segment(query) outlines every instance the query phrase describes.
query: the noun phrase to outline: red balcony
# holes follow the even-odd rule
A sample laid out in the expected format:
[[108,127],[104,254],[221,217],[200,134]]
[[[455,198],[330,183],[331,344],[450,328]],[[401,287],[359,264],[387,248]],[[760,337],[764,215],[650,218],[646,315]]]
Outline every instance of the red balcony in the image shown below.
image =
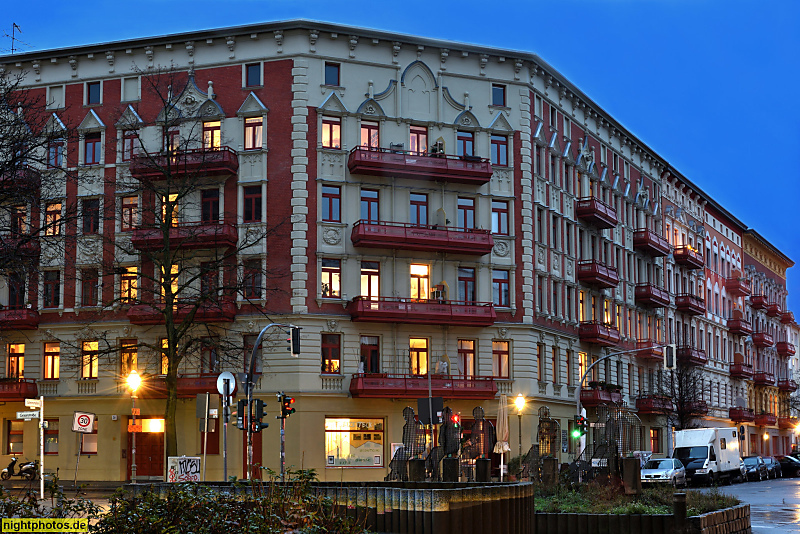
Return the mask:
[[674,411],[675,407],[671,399],[659,396],[643,396],[636,399],[636,405],[637,411],[641,414],[666,414]]
[[[353,374],[350,384],[350,392],[353,398],[423,398],[428,396],[428,375],[401,375],[376,373],[374,374]],[[431,375],[431,395],[451,399],[464,399],[487,400],[494,399],[497,392],[497,386],[492,377],[479,377],[465,378],[441,375]]]
[[687,402],[685,407],[687,412],[697,415],[704,415],[708,414],[709,409],[706,401],[699,400]]
[[34,309],[16,309],[4,308],[0,310],[0,330],[30,330],[38,328],[40,316],[38,312]]
[[707,357],[705,351],[688,345],[677,346],[676,357],[677,362],[692,366],[704,366],[707,362]]
[[698,315],[706,312],[704,301],[701,297],[691,294],[681,294],[676,296],[675,303],[678,311],[691,315]]
[[775,302],[771,302],[766,305],[766,312],[769,317],[779,317],[782,313],[782,308],[780,304]]
[[183,150],[173,154],[158,154],[140,155],[133,159],[130,165],[130,171],[133,176],[139,179],[156,181],[170,178],[175,179],[195,175],[209,176],[214,175],[233,175],[237,173],[239,165],[237,152],[226,146],[217,149],[199,149]]
[[594,260],[587,260],[578,263],[577,272],[578,281],[595,286],[601,289],[617,287],[619,281],[619,277],[616,269]]
[[[217,373],[212,374],[204,373],[183,373],[178,375],[176,383],[178,398],[195,398],[197,394],[207,393],[217,393],[216,385],[218,377]],[[143,398],[167,398],[167,388],[164,375],[150,375],[143,378],[142,384],[140,388],[137,392]]]
[[638,284],[635,288],[635,300],[637,304],[644,306],[660,308],[670,305],[670,300],[669,293],[664,289],[656,286],[653,284],[645,283],[643,284]]
[[700,269],[704,267],[704,262],[701,254],[688,245],[684,245],[675,248],[674,255],[674,259],[676,263],[690,269]]
[[737,423],[746,422],[750,422],[754,421],[755,417],[753,410],[745,408],[735,407],[731,407],[729,411],[729,416],[732,421]]
[[460,301],[438,300],[421,300],[408,298],[386,297],[376,297],[372,299],[361,297],[355,297],[348,306],[347,310],[353,321],[441,325],[466,326],[491,326],[496,320],[496,314],[492,303],[477,302],[471,303]]
[[[193,318],[193,322],[233,322],[236,314],[236,307],[232,299],[221,299],[217,301],[207,300],[201,303],[197,309]],[[131,307],[127,313],[127,318],[132,324],[141,325],[155,325],[164,324],[163,305],[138,304]],[[197,305],[196,301],[188,299],[175,305],[174,317],[176,321],[183,321]]]
[[603,346],[612,346],[620,343],[620,334],[617,328],[610,324],[606,324],[595,321],[586,321],[579,324],[579,337],[582,342],[597,344]]
[[780,321],[784,324],[790,324],[794,322],[794,315],[792,311],[784,311],[781,315]]
[[[227,223],[204,223],[182,223],[169,229],[170,249],[208,249],[213,248],[236,247],[238,243],[238,233],[235,225]],[[131,240],[132,246],[141,251],[151,251],[165,248],[166,241],[164,232],[158,228],[139,228],[134,230]]]
[[793,430],[797,426],[799,421],[797,417],[792,417],[782,416],[778,418],[778,428],[785,430]]
[[586,222],[595,226],[600,229],[615,228],[618,222],[616,210],[599,199],[592,197],[586,197],[577,200],[575,208],[576,216]]
[[432,251],[476,255],[484,255],[490,253],[494,245],[493,237],[488,230],[480,229],[463,229],[451,227],[385,222],[370,222],[362,220],[354,224],[351,234],[351,239],[355,247],[382,248],[404,250]]
[[41,173],[36,169],[27,165],[23,165],[15,171],[10,170],[0,176],[0,189],[6,193],[14,196],[21,195],[28,195],[34,193],[40,189],[41,183]]
[[12,235],[4,235],[0,237],[0,254],[8,256],[14,256],[23,260],[32,260],[39,257],[41,248],[38,238],[29,236],[21,237],[12,237]]
[[731,334],[742,335],[750,335],[752,332],[752,327],[750,322],[744,319],[736,318],[732,318],[727,320],[727,325],[728,329]]
[[762,413],[755,416],[754,420],[755,426],[775,426],[777,423],[777,415],[770,413]]
[[38,398],[38,394],[37,385],[35,379],[15,378],[4,378],[0,380],[0,401],[21,401],[27,398]]
[[798,389],[798,385],[797,382],[791,379],[779,379],[778,382],[778,390],[791,393]]
[[463,157],[442,154],[428,155],[408,151],[384,149],[371,149],[356,147],[349,153],[348,166],[351,173],[368,175],[420,179],[432,182],[440,181],[482,185],[490,181],[493,172],[489,160],[476,157]]
[[751,285],[749,281],[742,277],[727,278],[725,286],[728,293],[734,296],[749,296],[751,293]]
[[580,394],[580,400],[583,407],[595,407],[602,404],[622,404],[622,394],[620,393],[607,391],[602,389],[581,389]]
[[785,357],[790,357],[795,355],[796,351],[795,345],[789,342],[781,341],[776,343],[776,349],[779,355]]
[[641,340],[637,342],[637,351],[635,355],[637,358],[648,361],[654,361],[663,362],[663,353],[664,349],[660,346],[655,346],[661,344],[655,340]]
[[766,348],[774,346],[774,341],[772,335],[765,332],[753,332],[752,337],[753,343],[759,348]]
[[760,371],[754,373],[754,381],[756,385],[763,386],[775,386],[776,384],[775,377],[773,373],[769,372]]
[[666,256],[670,253],[671,248],[667,239],[648,229],[639,229],[634,232],[633,241],[633,245],[634,249],[643,253],[656,257]]
[[730,364],[730,373],[731,377],[740,379],[749,380],[753,380],[754,372],[752,366],[748,364],[740,363]]
[[767,305],[767,297],[764,295],[752,295],[750,298],[750,304],[753,309],[766,309]]

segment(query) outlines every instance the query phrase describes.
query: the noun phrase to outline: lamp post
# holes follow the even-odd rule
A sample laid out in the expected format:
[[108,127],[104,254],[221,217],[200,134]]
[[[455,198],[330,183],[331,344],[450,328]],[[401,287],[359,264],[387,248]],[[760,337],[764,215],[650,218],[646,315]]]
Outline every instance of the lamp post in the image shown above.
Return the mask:
[[136,398],[136,391],[141,383],[141,378],[135,369],[133,369],[127,378],[127,383],[131,391],[133,428],[132,437],[132,447],[131,452],[132,456],[131,473],[131,482],[136,485],[137,482],[137,477],[136,473],[137,469],[136,462],[136,411],[135,402]]
[[514,403],[516,407],[518,412],[519,432],[519,456],[522,456],[522,431],[521,422],[522,412],[526,403],[526,399],[520,392],[516,398],[515,397]]

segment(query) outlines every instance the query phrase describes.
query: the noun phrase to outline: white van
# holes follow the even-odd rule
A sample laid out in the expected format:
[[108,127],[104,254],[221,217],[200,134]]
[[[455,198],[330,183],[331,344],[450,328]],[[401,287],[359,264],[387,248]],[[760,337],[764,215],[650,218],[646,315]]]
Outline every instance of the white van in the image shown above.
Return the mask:
[[701,428],[677,431],[673,434],[675,438],[675,449],[672,457],[678,459],[685,465],[687,482],[694,483],[718,483],[722,481],[730,482],[741,477],[740,462],[739,434],[737,428]]

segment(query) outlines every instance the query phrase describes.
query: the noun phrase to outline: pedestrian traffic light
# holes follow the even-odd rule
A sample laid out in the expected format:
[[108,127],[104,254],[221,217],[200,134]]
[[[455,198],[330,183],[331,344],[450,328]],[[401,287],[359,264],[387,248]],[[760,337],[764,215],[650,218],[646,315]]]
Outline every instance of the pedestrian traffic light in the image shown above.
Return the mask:
[[582,436],[587,434],[588,430],[588,423],[587,419],[583,416],[579,416],[579,418],[578,422],[581,430],[581,434]]
[[664,346],[664,368],[667,370],[674,370],[676,367],[676,345],[672,344]]
[[460,426],[460,415],[456,413],[451,416],[451,420],[454,426],[457,428]]
[[295,401],[295,399],[291,397],[281,394],[281,418],[287,418],[297,410],[291,406]]
[[579,439],[585,435],[588,429],[588,423],[585,417],[581,415],[576,415],[574,419],[574,426],[571,434],[574,439]]
[[237,402],[236,423],[237,428],[244,430],[246,429],[245,420],[246,400],[242,399]]
[[252,432],[261,432],[262,429],[269,427],[268,423],[261,422],[266,415],[265,408],[265,403],[260,399],[254,399],[253,401],[251,415],[251,426]]
[[296,358],[299,357],[300,351],[300,327],[292,326],[287,333],[288,334],[287,341],[288,346],[287,348],[290,352],[292,356]]

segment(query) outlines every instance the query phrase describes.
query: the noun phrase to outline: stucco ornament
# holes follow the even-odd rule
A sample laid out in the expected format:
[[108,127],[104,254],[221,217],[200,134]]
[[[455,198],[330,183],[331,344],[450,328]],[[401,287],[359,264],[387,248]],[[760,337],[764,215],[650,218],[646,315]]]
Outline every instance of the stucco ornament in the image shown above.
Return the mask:
[[328,332],[333,332],[337,331],[338,327],[338,320],[328,319],[327,322]]
[[507,257],[510,251],[510,248],[507,242],[503,241],[496,241],[494,245],[493,251],[495,255],[501,257]]
[[338,245],[341,241],[341,231],[337,228],[326,228],[323,232],[323,240],[326,244],[331,245]]

